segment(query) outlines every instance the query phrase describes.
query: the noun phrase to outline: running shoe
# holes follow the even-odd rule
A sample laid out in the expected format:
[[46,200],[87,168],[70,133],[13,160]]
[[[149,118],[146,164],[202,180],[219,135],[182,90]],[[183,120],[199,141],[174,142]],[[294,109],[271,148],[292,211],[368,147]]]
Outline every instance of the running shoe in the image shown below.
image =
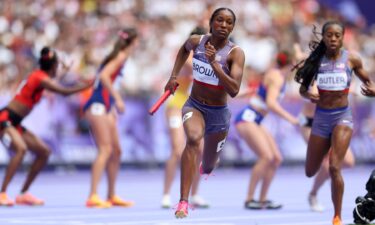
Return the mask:
[[114,196],[110,199],[107,200],[107,202],[109,202],[112,206],[129,207],[133,206],[134,204],[134,202],[130,201],[126,201],[120,198],[120,197],[116,195]]
[[250,201],[246,201],[245,204],[245,208],[248,209],[253,209],[258,210],[263,208],[263,206],[259,201],[251,200]]
[[105,201],[101,199],[100,198],[97,194],[93,194],[86,202],[86,207],[93,208],[109,208],[113,205],[109,202]]
[[316,195],[311,195],[311,193],[308,197],[308,201],[310,206],[310,209],[315,212],[322,212],[324,211],[324,207],[318,202]]
[[341,218],[339,216],[335,216],[333,219],[332,224],[335,225],[342,225]]
[[192,201],[191,201],[194,208],[209,208],[209,204],[200,196],[199,195],[195,195],[193,196],[192,197]]
[[204,175],[205,175],[207,176],[203,179],[206,180],[209,178],[207,177],[214,176],[215,176],[212,172],[207,174],[204,173],[202,165],[202,161],[199,166],[199,172],[201,176]]
[[161,202],[161,207],[167,209],[171,208],[171,200],[170,195],[166,195],[168,194],[164,195],[163,196]]
[[19,205],[39,206],[44,205],[44,201],[34,196],[29,193],[25,193],[18,195],[16,198],[16,204]]
[[189,203],[185,200],[183,200],[178,203],[177,209],[175,213],[175,217],[178,218],[183,218],[187,217],[188,213]]
[[270,210],[276,209],[280,209],[282,208],[282,204],[276,203],[272,201],[268,200],[265,200],[267,201],[260,203],[262,204],[264,209],[272,209]]
[[10,199],[6,193],[5,192],[1,192],[0,195],[0,206],[7,206],[9,207],[14,206],[14,201]]

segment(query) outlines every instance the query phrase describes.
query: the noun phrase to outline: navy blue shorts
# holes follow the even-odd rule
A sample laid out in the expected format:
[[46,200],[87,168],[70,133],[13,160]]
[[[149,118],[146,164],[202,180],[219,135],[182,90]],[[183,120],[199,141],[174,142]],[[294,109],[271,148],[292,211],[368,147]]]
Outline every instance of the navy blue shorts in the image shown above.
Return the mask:
[[205,105],[190,97],[185,103],[182,110],[184,114],[183,117],[183,121],[189,118],[187,116],[191,107],[197,110],[202,113],[205,123],[205,134],[228,132],[230,124],[231,113],[227,105],[223,106],[213,106]]
[[326,109],[318,108],[317,106],[315,113],[312,126],[312,134],[322,137],[326,138],[330,138],[332,132],[336,125],[344,125],[349,127],[353,130],[353,120],[351,110],[348,106],[340,108],[334,109]]
[[253,122],[259,125],[261,125],[260,124],[264,118],[264,116],[257,111],[249,105],[248,105],[238,113],[235,119],[235,124],[242,122]]

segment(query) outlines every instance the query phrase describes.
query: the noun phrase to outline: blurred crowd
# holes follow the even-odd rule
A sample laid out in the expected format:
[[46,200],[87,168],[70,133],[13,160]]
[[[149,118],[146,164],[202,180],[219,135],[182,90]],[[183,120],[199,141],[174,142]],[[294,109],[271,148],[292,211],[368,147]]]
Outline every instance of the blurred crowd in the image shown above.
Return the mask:
[[177,49],[196,25],[208,27],[208,21],[213,9],[220,6],[228,6],[234,10],[238,18],[235,30],[232,37],[245,51],[247,68],[262,72],[269,66],[274,54],[279,49],[290,49],[294,43],[300,43],[304,49],[308,51],[308,43],[312,37],[312,29],[314,25],[318,27],[327,19],[337,19],[344,22],[346,26],[346,46],[350,49],[360,52],[366,63],[365,67],[371,72],[375,71],[374,59],[375,55],[375,29],[371,30],[360,15],[354,16],[357,11],[342,13],[332,10],[315,0],[223,0],[219,1],[205,0],[115,0],[111,1],[79,0],[24,0],[20,1],[4,0],[0,2],[1,15],[0,20],[0,71],[1,75],[0,90],[6,91],[13,88],[21,79],[25,78],[35,65],[38,51],[45,45],[49,45],[61,51],[61,58],[69,64],[73,63],[70,72],[73,76],[93,76],[98,65],[106,54],[110,51],[110,47],[117,36],[117,31],[122,28],[131,26],[137,28],[140,34],[139,44],[136,52],[127,66],[127,74],[124,84],[130,93],[136,95],[146,95],[160,89],[160,81],[164,81],[170,72]]
[[[72,66],[67,74],[61,77],[61,82],[68,84],[82,77],[88,79],[93,77],[101,61],[111,49],[110,48],[117,37],[117,32],[123,27],[135,27],[139,33],[139,40],[135,52],[125,66],[125,76],[119,85],[125,96],[143,99],[148,99],[162,92],[165,83],[170,74],[177,51],[188,35],[197,26],[208,27],[208,21],[213,10],[218,7],[229,7],[236,13],[237,19],[236,26],[231,38],[244,49],[246,58],[246,67],[244,75],[244,86],[259,78],[272,64],[274,56],[279,50],[293,50],[293,45],[298,43],[304,51],[309,52],[309,42],[314,36],[312,31],[315,25],[319,32],[325,20],[332,19],[342,21],[346,26],[345,45],[349,50],[359,52],[365,64],[365,67],[375,81],[375,28],[370,25],[356,7],[344,5],[339,10],[333,9],[323,1],[313,0],[149,0],[25,0],[18,1],[9,0],[1,0],[0,5],[0,102],[2,106],[15,91],[18,83],[28,75],[36,65],[39,50],[46,45],[57,49],[62,63]],[[296,90],[296,84],[290,78],[289,98],[285,104],[292,104],[300,99]],[[70,98],[67,104],[78,105],[84,100],[87,92]],[[354,101],[375,103],[362,97]],[[367,111],[373,108],[367,104]],[[349,0],[344,2],[355,3]],[[372,120],[365,124],[370,125]]]

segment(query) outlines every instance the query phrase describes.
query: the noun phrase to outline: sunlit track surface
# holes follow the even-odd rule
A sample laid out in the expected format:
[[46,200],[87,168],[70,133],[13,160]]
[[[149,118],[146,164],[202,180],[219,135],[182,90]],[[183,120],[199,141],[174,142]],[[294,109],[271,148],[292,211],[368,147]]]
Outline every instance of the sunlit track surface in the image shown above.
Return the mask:
[[[174,209],[161,209],[160,204],[164,171],[159,169],[145,170],[123,169],[119,175],[117,190],[118,194],[124,198],[135,201],[136,205],[130,208],[89,209],[84,206],[88,194],[90,178],[90,171],[81,171],[65,173],[43,172],[30,191],[46,201],[46,205],[41,207],[16,206],[11,208],[0,208],[0,225],[12,225],[16,224],[25,225],[131,225],[173,225],[177,224],[208,225],[330,225],[333,214],[330,192],[330,182],[326,183],[318,194],[319,199],[326,209],[323,213],[315,213],[310,211],[307,200],[307,195],[311,187],[312,181],[304,176],[304,169],[301,165],[296,167],[284,167],[279,170],[271,187],[269,199],[283,203],[284,207],[280,210],[273,211],[267,210],[247,210],[243,207],[249,179],[250,169],[216,169],[215,175],[201,181],[200,192],[211,204],[210,209],[200,209],[190,210],[187,218],[175,220]],[[343,211],[343,219],[345,224],[353,224],[352,214],[355,198],[359,195],[365,195],[365,184],[373,167],[359,166],[352,169],[344,170],[345,188]],[[9,195],[14,198],[26,175],[19,172],[9,187]],[[172,191],[173,200],[177,204],[179,185],[179,179],[176,179]],[[106,198],[106,186],[104,178],[99,189],[101,197]]]

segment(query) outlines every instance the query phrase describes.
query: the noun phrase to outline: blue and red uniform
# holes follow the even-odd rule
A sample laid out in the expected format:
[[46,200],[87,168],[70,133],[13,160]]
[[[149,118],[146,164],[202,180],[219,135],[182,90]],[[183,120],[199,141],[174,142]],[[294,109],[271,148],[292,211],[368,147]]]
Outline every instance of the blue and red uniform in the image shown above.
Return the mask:
[[[92,95],[84,106],[84,111],[85,111],[90,108],[92,104],[96,103],[104,105],[107,112],[109,112],[114,102],[114,98],[110,94],[109,90],[106,89],[100,80],[99,76],[104,66],[103,67],[102,65],[97,74],[96,80],[94,85],[94,89]],[[122,76],[121,70],[123,66],[121,66],[110,76],[112,85],[118,76]]]

